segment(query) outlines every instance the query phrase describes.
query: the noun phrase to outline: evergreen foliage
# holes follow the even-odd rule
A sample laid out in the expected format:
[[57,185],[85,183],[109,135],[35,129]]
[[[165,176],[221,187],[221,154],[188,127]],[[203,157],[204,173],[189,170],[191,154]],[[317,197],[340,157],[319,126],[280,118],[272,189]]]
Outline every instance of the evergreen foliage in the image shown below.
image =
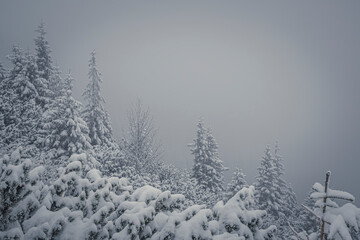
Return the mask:
[[20,153],[15,151],[10,158],[6,156],[0,159],[1,199],[5,204],[1,206],[1,219],[0,239],[7,239],[150,239],[218,239],[233,238],[242,239],[247,238],[257,240],[274,239],[275,226],[262,229],[262,220],[267,212],[254,209],[253,187],[245,188],[238,193],[226,203],[220,202],[212,209],[208,209],[203,205],[184,206],[184,196],[179,194],[173,194],[169,191],[162,191],[150,186],[144,186],[135,190],[128,183],[127,179],[114,177],[102,177],[98,170],[85,168],[87,164],[85,154],[74,155],[68,160],[69,164],[65,167],[58,170],[59,176],[53,183],[48,186],[42,183],[41,177],[44,169],[41,167],[33,168],[31,160],[21,158]]
[[259,208],[268,212],[268,216],[265,220],[266,225],[275,224],[278,229],[278,235],[280,239],[288,239],[292,233],[291,233],[287,223],[295,221],[298,210],[295,193],[293,191],[291,187],[282,177],[284,174],[284,168],[282,163],[282,159],[279,153],[279,148],[276,143],[275,150],[275,155],[272,157],[270,146],[266,147],[264,156],[262,158],[260,166],[258,169],[258,175],[256,178],[256,198]]
[[211,133],[211,129],[206,129],[201,119],[197,125],[197,135],[195,140],[194,138],[194,143],[190,145],[191,149],[190,150],[194,157],[193,173],[193,177],[197,180],[198,185],[199,185],[210,191],[214,193],[218,193],[224,191],[224,181],[223,179],[224,171],[227,170],[223,165],[223,161],[219,157],[217,144],[214,138]]
[[236,168],[234,172],[233,171],[232,179],[230,183],[228,183],[226,191],[226,197],[225,195],[226,200],[230,199],[232,197],[239,191],[244,187],[247,187],[248,185],[246,180],[245,179],[245,175],[242,170],[243,169]]
[[42,84],[37,87],[38,90],[40,103],[43,108],[45,105],[50,103],[55,94],[51,90],[51,84],[50,80],[53,74],[54,68],[51,56],[51,50],[49,46],[48,42],[45,37],[46,35],[45,26],[43,22],[41,22],[36,31],[38,35],[35,39],[36,63],[38,69],[37,70],[39,78],[39,82]]
[[43,115],[43,136],[40,142],[49,150],[51,150],[51,157],[57,158],[63,155],[68,156],[74,153],[82,153],[91,148],[90,139],[88,135],[89,131],[85,121],[80,116],[81,104],[72,97],[72,88],[74,79],[69,73],[65,79],[63,88],[59,97],[57,97],[48,110],[45,111]]
[[89,134],[91,141],[91,145],[105,145],[110,146],[113,144],[112,133],[112,128],[110,123],[108,114],[103,105],[105,102],[104,98],[101,95],[101,89],[100,85],[102,81],[100,73],[97,68],[95,50],[91,54],[91,58],[89,62],[89,72],[88,74],[90,81],[86,88],[85,92],[83,94],[87,103],[84,110],[82,114],[84,119],[86,122],[89,129]]

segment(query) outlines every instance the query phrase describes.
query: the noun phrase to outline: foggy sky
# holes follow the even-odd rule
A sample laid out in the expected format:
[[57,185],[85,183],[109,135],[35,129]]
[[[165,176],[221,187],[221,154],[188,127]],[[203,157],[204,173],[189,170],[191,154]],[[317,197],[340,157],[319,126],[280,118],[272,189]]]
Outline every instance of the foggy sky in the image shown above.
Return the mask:
[[360,164],[360,1],[163,1],[0,1],[0,61],[9,66],[5,56],[10,53],[12,45],[17,43],[25,49],[34,50],[35,30],[41,20],[45,22],[53,59],[65,73],[70,68],[76,80],[74,94],[79,100],[87,82],[88,61],[92,50],[96,48],[98,65],[103,77],[102,94],[105,98],[116,136],[121,137],[127,123],[127,110],[138,96],[149,107],[159,130],[158,135],[165,149],[163,160],[182,168],[189,168],[193,165],[188,145],[195,136],[197,120],[201,117],[212,130],[218,143],[221,157],[227,167],[243,169],[249,182],[253,181],[266,145],[279,142],[286,170],[286,179],[291,182],[301,203],[314,182],[324,182],[326,170],[332,170],[330,187],[345,190],[360,198],[359,176]]

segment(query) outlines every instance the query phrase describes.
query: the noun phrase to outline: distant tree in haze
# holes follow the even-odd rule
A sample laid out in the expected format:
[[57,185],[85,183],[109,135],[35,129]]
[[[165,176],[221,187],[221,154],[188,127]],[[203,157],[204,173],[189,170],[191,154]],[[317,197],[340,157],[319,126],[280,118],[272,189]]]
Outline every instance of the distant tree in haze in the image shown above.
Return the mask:
[[51,50],[48,42],[46,39],[46,34],[45,25],[42,21],[36,30],[38,34],[35,40],[35,55],[38,74],[40,84],[37,87],[39,95],[39,100],[42,107],[45,107],[45,105],[50,103],[53,100],[54,94],[51,90],[51,84],[50,80],[53,74],[54,68],[51,56]]
[[89,71],[88,75],[90,80],[83,95],[85,97],[86,103],[85,107],[82,114],[84,119],[86,122],[89,129],[89,134],[91,141],[91,145],[105,145],[109,146],[113,144],[112,129],[109,118],[108,114],[103,105],[105,102],[104,98],[101,95],[101,89],[100,84],[102,83],[101,74],[97,68],[95,51],[91,52],[91,57],[89,61]]
[[154,166],[153,163],[160,160],[161,152],[161,147],[160,143],[156,140],[156,130],[154,127],[153,118],[151,117],[149,109],[144,109],[142,103],[140,99],[138,99],[133,107],[129,112],[128,117],[128,125],[127,134],[123,142],[122,147],[125,154],[125,158],[128,160],[131,165],[135,166],[137,171],[151,171]]
[[278,173],[274,166],[273,162],[273,158],[271,154],[271,150],[269,146],[266,146],[265,153],[261,160],[260,166],[258,169],[258,174],[256,178],[256,191],[257,201],[260,208],[267,211],[268,214],[275,216],[279,216],[279,210],[282,204],[281,198],[281,194],[278,190],[278,183],[277,179]]
[[211,130],[205,128],[202,120],[201,119],[197,125],[197,133],[195,138],[193,144],[190,144],[191,152],[194,157],[194,164],[192,169],[193,177],[197,180],[197,184],[202,186],[206,189],[212,192],[216,193],[220,192],[224,190],[224,171],[227,170],[223,165],[223,161],[219,157],[218,150],[218,146],[214,138],[211,133]]
[[280,154],[280,149],[278,144],[275,145],[275,146],[273,162],[274,168],[276,175],[276,181],[277,191],[281,193],[281,197],[284,203],[285,203],[280,209],[280,210],[283,214],[287,216],[292,216],[293,212],[297,207],[297,201],[296,196],[290,184],[285,181],[283,177],[285,173],[285,169],[283,164],[283,160]]
[[278,237],[281,239],[288,239],[291,233],[287,222],[293,222],[298,210],[296,196],[290,185],[283,178],[285,170],[282,162],[282,158],[279,153],[280,149],[276,143],[274,157],[271,153],[271,150],[269,146],[266,147],[265,154],[262,158],[256,179],[256,184],[255,182],[256,189],[257,203],[260,209],[267,211],[268,215],[265,221],[265,225],[275,224],[278,229]]

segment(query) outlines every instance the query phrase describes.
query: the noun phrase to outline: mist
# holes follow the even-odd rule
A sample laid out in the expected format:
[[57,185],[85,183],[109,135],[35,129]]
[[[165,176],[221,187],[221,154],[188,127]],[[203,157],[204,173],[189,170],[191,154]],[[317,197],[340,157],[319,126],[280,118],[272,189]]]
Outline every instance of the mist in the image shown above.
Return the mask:
[[41,21],[45,22],[48,40],[53,51],[52,56],[65,74],[70,68],[75,78],[74,96],[80,100],[87,82],[88,62],[90,52],[96,49],[98,65],[103,77],[102,91],[111,120],[115,136],[120,139],[124,134],[127,124],[127,111],[138,97],[150,109],[164,149],[163,160],[180,168],[191,168],[194,161],[187,145],[195,136],[197,123],[200,117],[211,128],[218,143],[220,156],[229,169],[228,177],[235,167],[242,168],[250,183],[254,181],[261,158],[267,144],[273,148],[277,141],[280,146],[286,171],[285,177],[292,185],[300,202],[304,199],[314,182],[324,182],[326,170],[333,172],[331,186],[348,191],[360,198],[357,175],[360,168],[360,127],[360,93],[360,28],[359,1],[312,1],[290,2],[191,1],[172,2],[158,1],[106,1],[1,1],[0,6],[0,61],[9,66],[6,56],[15,42],[24,48],[32,50],[34,46],[35,30]]

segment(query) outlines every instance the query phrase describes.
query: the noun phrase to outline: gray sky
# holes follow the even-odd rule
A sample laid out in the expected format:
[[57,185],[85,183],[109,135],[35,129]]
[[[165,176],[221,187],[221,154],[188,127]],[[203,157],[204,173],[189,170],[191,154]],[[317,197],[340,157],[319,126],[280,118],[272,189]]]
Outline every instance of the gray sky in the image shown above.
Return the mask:
[[192,166],[192,157],[187,146],[195,136],[196,122],[202,116],[206,125],[211,127],[219,145],[220,154],[226,166],[242,168],[252,183],[266,144],[274,145],[279,140],[286,170],[286,177],[292,184],[301,202],[315,181],[323,183],[327,169],[332,171],[332,187],[348,191],[360,199],[359,177],[360,157],[360,1],[175,1],[18,1],[2,0],[0,4],[0,61],[9,64],[5,58],[14,42],[25,48],[34,49],[35,29],[42,19],[46,24],[54,59],[65,73],[70,67],[76,80],[74,93],[79,99],[87,81],[87,64],[90,52],[96,48],[99,68],[103,76],[102,93],[106,100],[116,136],[120,137],[127,123],[126,112],[137,97],[141,97],[145,105],[149,106],[159,131],[159,136],[165,148],[164,160],[183,168]]

